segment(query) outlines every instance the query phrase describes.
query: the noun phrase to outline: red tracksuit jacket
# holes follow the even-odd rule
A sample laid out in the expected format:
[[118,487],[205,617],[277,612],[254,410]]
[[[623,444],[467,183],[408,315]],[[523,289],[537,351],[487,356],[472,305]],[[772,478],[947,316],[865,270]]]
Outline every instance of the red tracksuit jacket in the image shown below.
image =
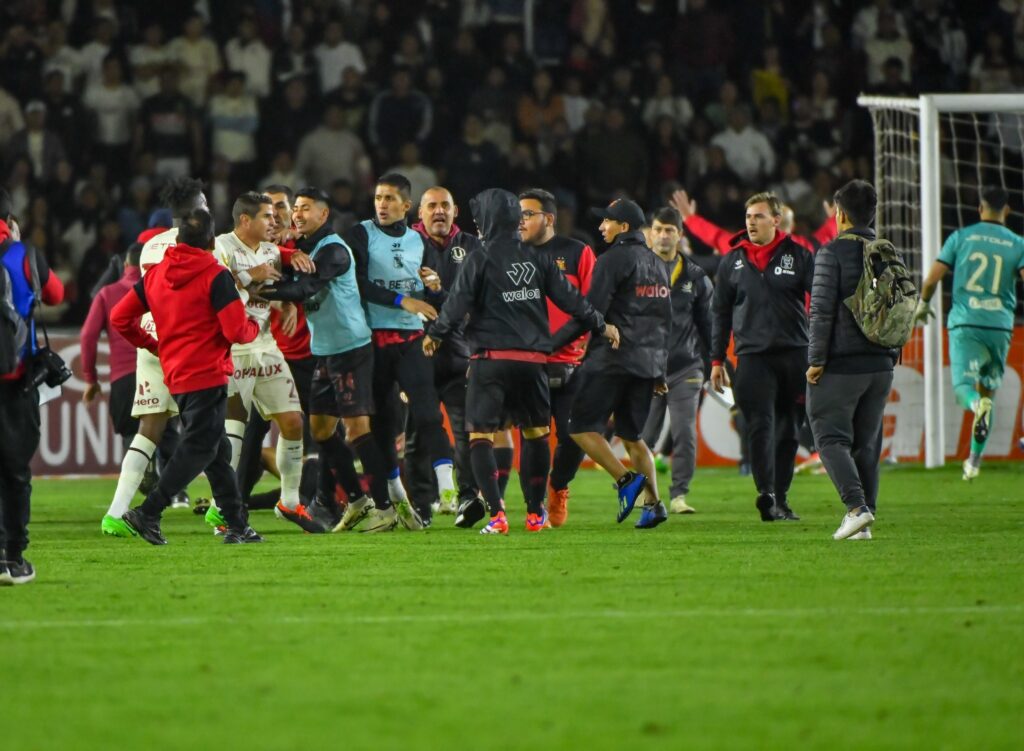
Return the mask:
[[[258,325],[247,317],[230,271],[216,261],[210,252],[179,243],[167,251],[163,261],[149,269],[141,281],[111,311],[111,323],[130,343],[159,355],[169,392],[180,394],[226,385],[233,369],[230,354],[231,345],[248,343],[255,339],[259,331]],[[147,311],[152,313],[160,341],[154,339],[139,326],[139,318]]]

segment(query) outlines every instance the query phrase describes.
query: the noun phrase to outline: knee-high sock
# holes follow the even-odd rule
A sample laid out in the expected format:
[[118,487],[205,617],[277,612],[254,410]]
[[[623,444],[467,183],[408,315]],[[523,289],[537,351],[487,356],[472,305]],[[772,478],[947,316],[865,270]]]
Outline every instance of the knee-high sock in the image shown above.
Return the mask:
[[245,430],[245,423],[237,420],[227,419],[225,422],[225,428],[231,449],[230,463],[232,469],[237,471],[239,463]]
[[340,485],[350,501],[360,498],[364,493],[357,473],[354,466],[355,455],[339,434],[336,432],[326,441],[320,443],[321,451],[320,462],[323,481],[320,486],[321,494],[330,499],[335,498],[335,483]]
[[446,493],[453,496],[455,493],[455,486],[453,476],[453,470],[454,466],[452,460],[440,460],[434,464],[433,468],[437,479],[438,490],[440,498],[444,498]]
[[509,480],[514,458],[514,449],[509,446],[504,448],[493,448],[493,453],[496,464],[497,472],[497,480],[501,497],[503,498],[506,491]]
[[281,482],[281,499],[285,506],[292,509],[296,508],[300,501],[299,492],[302,470],[303,458],[303,439],[292,440],[279,437],[276,449],[276,456]]
[[376,507],[380,509],[388,509],[391,505],[388,489],[388,472],[386,468],[384,458],[371,432],[357,438],[350,443],[362,462],[364,474],[369,482],[370,491]]
[[975,438],[972,430],[970,445],[970,455],[969,459],[972,465],[976,466],[980,466],[981,461],[988,439],[992,433],[992,425],[994,414],[994,409],[991,409],[988,416],[989,431],[984,442],[978,442]]
[[547,481],[551,460],[551,453],[547,435],[532,439],[523,439],[521,446],[520,483],[529,514],[541,514],[546,492]]
[[492,517],[504,509],[503,498],[499,483],[499,473],[492,441],[485,439],[477,439],[470,442],[470,457],[475,479],[487,505],[489,513]]
[[121,469],[113,499],[107,513],[114,518],[120,518],[129,508],[131,502],[141,482],[152,457],[157,447],[153,442],[140,434],[136,434],[132,439],[131,443],[122,460]]

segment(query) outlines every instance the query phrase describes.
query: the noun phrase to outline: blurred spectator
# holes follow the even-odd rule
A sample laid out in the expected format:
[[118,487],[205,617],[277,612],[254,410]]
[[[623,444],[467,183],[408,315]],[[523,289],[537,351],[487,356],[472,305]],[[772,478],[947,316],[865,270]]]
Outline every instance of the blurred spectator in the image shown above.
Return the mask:
[[0,149],[4,149],[13,135],[26,127],[21,106],[16,98],[11,95],[6,89],[0,86]]
[[296,170],[307,178],[311,184],[318,187],[330,185],[335,179],[344,179],[355,185],[359,185],[368,170],[364,144],[354,133],[344,128],[343,113],[339,105],[332,102],[327,105],[321,125],[303,138],[299,145],[296,161]]
[[649,171],[648,150],[643,140],[627,121],[626,114],[621,106],[613,105],[606,110],[602,127],[581,145],[581,155],[585,188],[591,205],[605,205],[617,194],[622,193],[642,200],[647,190]]
[[23,101],[37,95],[41,82],[43,59],[43,52],[32,38],[26,25],[21,23],[13,23],[6,31],[0,45],[0,81],[10,92]]
[[745,105],[734,106],[728,116],[729,127],[713,136],[711,143],[723,150],[726,161],[732,169],[749,188],[753,189],[774,171],[776,157],[773,148],[766,137],[751,126],[749,108]]
[[[914,49],[913,76],[919,88],[924,91],[943,90],[952,90],[963,87],[966,83],[968,40],[961,23],[940,0],[918,0],[916,10],[910,17],[910,36]],[[1017,39],[1024,37],[1024,27],[1017,32]],[[1020,18],[1024,19],[1024,3],[1019,3],[1021,10]]]
[[63,255],[69,269],[75,272],[79,269],[86,253],[97,241],[101,206],[100,193],[96,185],[86,182],[77,190],[70,220],[60,238],[64,251]]
[[[651,179],[648,193],[644,198],[656,199],[660,194],[662,186],[667,182],[684,180],[687,170],[686,160],[688,155],[687,145],[680,136],[674,120],[671,116],[662,115],[658,120],[653,130],[653,138],[650,142]],[[650,203],[658,203],[655,199]]]
[[432,109],[430,101],[422,91],[413,88],[411,74],[406,68],[396,68],[391,75],[391,86],[377,94],[370,107],[367,124],[367,135],[378,159],[383,163],[396,158],[400,145],[411,140],[421,145],[430,134],[432,123]]
[[479,115],[469,113],[465,119],[462,131],[462,137],[448,149],[443,160],[440,180],[452,193],[457,205],[467,207],[470,199],[486,188],[505,186],[505,162],[496,146],[483,137],[483,123]]
[[228,69],[244,73],[245,91],[256,99],[266,97],[270,91],[270,75],[271,53],[259,37],[255,20],[247,15],[239,23],[237,36],[229,40],[225,46],[225,59]]
[[517,122],[519,133],[524,137],[535,139],[539,133],[550,127],[554,121],[565,118],[564,102],[561,96],[553,92],[553,82],[550,72],[542,69],[534,74],[530,92],[519,97],[517,109]]
[[897,18],[894,13],[886,11],[878,14],[876,32],[863,47],[867,61],[867,77],[869,85],[878,85],[884,78],[882,67],[889,59],[898,59],[902,64],[903,83],[910,83],[910,63],[913,52],[913,47],[906,35],[901,32],[897,24]]
[[6,160],[9,164],[19,157],[26,157],[31,161],[34,179],[42,184],[49,183],[55,176],[58,164],[65,160],[65,151],[59,137],[53,132],[46,128],[46,106],[41,100],[32,100],[25,108],[26,128],[14,135],[8,143]]
[[329,219],[335,232],[341,235],[361,219],[361,214],[356,205],[356,195],[352,183],[342,178],[331,182],[329,194],[331,201],[331,211]]
[[1006,92],[1013,91],[1011,67],[1011,57],[1007,50],[1007,42],[1005,38],[999,31],[991,30],[985,35],[984,48],[973,58],[970,68],[970,86],[972,91],[984,93]]
[[77,164],[85,157],[87,149],[74,147],[80,145],[83,124],[85,117],[79,97],[66,90],[64,73],[59,69],[52,69],[45,74],[42,95],[43,101],[47,108],[47,127],[57,135],[61,142],[71,149],[68,159]]
[[341,87],[335,90],[332,94],[331,100],[341,106],[343,111],[343,121],[346,128],[359,135],[365,132],[366,120],[373,96],[369,87],[364,83],[363,74],[350,66],[343,73]]
[[162,177],[167,178],[187,176],[201,164],[203,147],[201,126],[192,102],[180,91],[178,81],[179,75],[176,67],[168,66],[160,72],[160,91],[143,102],[136,129],[136,151],[147,150],[155,158],[154,171]]
[[726,67],[733,54],[733,36],[729,18],[705,0],[688,0],[685,12],[677,20],[675,33],[670,36],[675,46],[676,56],[684,65],[688,82],[686,89],[702,99],[719,88],[725,77]]
[[838,100],[831,94],[829,77],[823,72],[819,71],[812,76],[811,83],[811,97],[810,101],[811,115],[814,120],[833,123],[837,120],[838,108]]
[[729,113],[733,108],[739,104],[739,88],[733,81],[727,80],[722,83],[718,90],[718,96],[716,100],[710,103],[704,108],[703,115],[709,122],[712,128],[716,132],[726,127]]
[[765,99],[774,98],[782,111],[788,111],[790,84],[782,71],[779,48],[774,45],[769,45],[764,48],[762,65],[751,72],[751,89],[754,105],[758,108]]
[[658,76],[652,96],[646,101],[643,111],[643,122],[651,130],[661,118],[666,116],[670,118],[678,132],[685,132],[693,118],[694,113],[692,105],[686,96],[675,94],[672,77],[664,73]]
[[133,123],[140,104],[138,97],[133,89],[124,82],[121,58],[111,55],[104,59],[102,81],[87,88],[82,102],[95,121],[95,139],[93,144],[97,156],[110,166],[112,173],[119,179],[127,174],[130,167],[130,156],[133,133]]
[[43,69],[44,76],[54,70],[62,72],[67,92],[76,89],[76,83],[83,72],[83,60],[80,51],[67,43],[67,27],[60,19],[49,22],[47,26],[45,39],[43,45],[44,62]]
[[362,53],[358,47],[344,39],[344,29],[340,20],[334,19],[327,23],[324,33],[323,42],[315,48],[314,53],[318,66],[321,91],[325,93],[333,90],[341,85],[343,72],[350,67],[362,74],[367,70]]
[[256,135],[259,125],[259,114],[256,100],[245,88],[245,73],[232,71],[227,74],[223,92],[215,95],[211,98],[208,110],[208,116],[211,132],[211,145],[212,153],[224,157],[242,170],[241,174],[254,178],[250,171],[251,163],[256,159]]
[[296,170],[295,163],[292,153],[286,149],[282,149],[275,154],[271,164],[271,172],[258,181],[258,186],[279,185],[286,185],[295,189],[305,186],[310,182],[303,175]]
[[169,44],[169,52],[172,58],[181,68],[180,86],[182,92],[197,106],[203,106],[207,99],[209,83],[212,77],[221,70],[220,54],[216,44],[206,33],[205,22],[202,16],[196,13],[188,17],[184,25],[184,33]]
[[114,51],[114,44],[116,33],[116,24],[108,18],[100,18],[93,24],[91,40],[80,49],[81,69],[85,76],[85,89],[99,84],[102,78],[104,62],[109,55]]
[[857,12],[851,29],[855,47],[865,48],[870,40],[876,37],[879,29],[882,25],[882,17],[891,14],[897,37],[907,37],[907,32],[903,17],[899,12],[894,9],[891,0],[872,0],[871,3]]
[[123,202],[116,215],[120,231],[120,244],[126,247],[136,240],[139,234],[148,228],[148,219],[153,208],[153,186],[150,180],[142,175],[132,179],[127,196],[127,201]]
[[571,132],[575,133],[583,127],[586,112],[591,105],[591,100],[584,94],[582,78],[573,74],[566,77],[564,88],[563,103],[566,123]]
[[275,87],[279,88],[296,77],[304,78],[308,90],[319,91],[318,75],[319,63],[314,53],[307,45],[307,36],[305,28],[298,24],[293,24],[288,30],[285,42],[274,51],[271,63]]
[[275,153],[282,148],[297,148],[301,141],[316,125],[320,118],[319,110],[311,99],[307,79],[303,77],[294,77],[285,83],[281,92],[277,93],[266,102],[260,124],[260,140],[262,153]]
[[414,207],[419,206],[419,200],[423,192],[439,183],[436,171],[422,163],[420,156],[420,150],[415,142],[405,142],[399,150],[399,163],[391,168],[382,171],[383,174],[396,172],[405,176],[411,184],[410,199]]
[[172,62],[171,53],[165,44],[163,27],[159,23],[153,22],[146,25],[143,31],[143,43],[132,47],[129,56],[134,86],[139,98],[143,100],[159,93],[161,88],[160,80],[162,71]]

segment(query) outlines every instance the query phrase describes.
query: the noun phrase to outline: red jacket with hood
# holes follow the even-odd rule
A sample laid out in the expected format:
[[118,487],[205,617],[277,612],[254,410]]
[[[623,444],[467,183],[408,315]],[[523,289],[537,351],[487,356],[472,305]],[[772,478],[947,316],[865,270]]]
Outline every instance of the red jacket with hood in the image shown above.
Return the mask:
[[[211,252],[179,243],[167,251],[164,260],[152,267],[133,288],[133,293],[126,294],[111,312],[111,323],[128,341],[159,356],[169,391],[174,395],[226,385],[233,369],[230,354],[231,345],[249,343],[255,339],[259,331],[258,325],[247,317],[230,271],[216,261]],[[139,318],[147,311],[151,312],[159,335],[159,343],[139,326]]]

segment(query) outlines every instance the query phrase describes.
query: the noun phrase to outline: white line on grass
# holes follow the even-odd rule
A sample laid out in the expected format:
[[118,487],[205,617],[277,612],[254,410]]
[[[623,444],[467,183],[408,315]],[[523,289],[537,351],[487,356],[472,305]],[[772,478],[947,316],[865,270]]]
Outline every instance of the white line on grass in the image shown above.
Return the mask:
[[[485,614],[441,613],[378,615],[354,615],[341,613],[336,616],[246,616],[246,624],[257,623],[268,625],[297,625],[327,623],[362,624],[448,623],[517,621],[651,619],[696,618],[765,618],[859,616],[986,615],[1024,613],[1023,604],[1000,606],[919,606],[860,608],[760,608],[704,609],[662,611],[635,611],[605,610],[562,612],[516,612]],[[219,625],[230,625],[236,622],[232,615],[145,619],[81,619],[0,621],[0,630],[34,629],[159,627]]]

